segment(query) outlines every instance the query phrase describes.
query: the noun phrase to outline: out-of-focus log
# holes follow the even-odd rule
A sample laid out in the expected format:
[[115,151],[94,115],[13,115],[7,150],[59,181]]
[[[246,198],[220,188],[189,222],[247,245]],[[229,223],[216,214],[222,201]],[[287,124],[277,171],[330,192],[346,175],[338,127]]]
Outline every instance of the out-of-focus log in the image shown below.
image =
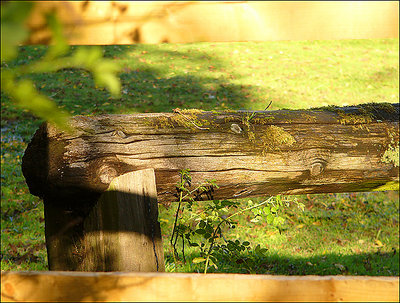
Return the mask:
[[399,16],[399,5],[397,1],[296,1],[290,2],[276,1],[112,1],[34,1],[36,6],[27,24],[32,29],[27,44],[49,44],[51,40],[51,33],[46,26],[44,14],[55,10],[64,26],[64,31],[70,44],[98,45],[145,43],[183,43],[203,41],[213,42],[242,41],[295,40],[398,38]]
[[394,302],[399,302],[399,277],[369,277],[347,276],[282,276],[260,275],[230,274],[213,274],[155,273],[100,273],[56,272],[1,272],[1,302],[81,302],[85,301],[98,302],[156,302],[160,301],[167,302],[193,301],[202,302],[222,301],[251,302]]

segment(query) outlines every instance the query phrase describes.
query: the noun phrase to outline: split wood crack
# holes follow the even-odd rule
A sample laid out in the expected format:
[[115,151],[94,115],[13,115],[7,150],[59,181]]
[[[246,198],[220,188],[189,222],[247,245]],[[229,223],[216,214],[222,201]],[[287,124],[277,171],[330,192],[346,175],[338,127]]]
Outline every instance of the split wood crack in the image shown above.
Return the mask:
[[183,113],[182,112],[179,108],[175,108],[174,110],[173,108],[173,112],[181,115],[187,120],[193,124],[196,128],[203,130],[209,130],[209,128],[204,128],[197,125],[193,120],[194,119],[192,119],[188,117]]

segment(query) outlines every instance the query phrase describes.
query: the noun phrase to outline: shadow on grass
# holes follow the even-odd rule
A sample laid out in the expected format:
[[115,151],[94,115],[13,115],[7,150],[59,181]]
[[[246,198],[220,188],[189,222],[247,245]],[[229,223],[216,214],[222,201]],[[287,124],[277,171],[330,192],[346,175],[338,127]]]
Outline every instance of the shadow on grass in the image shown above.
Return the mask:
[[[218,72],[229,70],[230,63],[221,56],[213,56],[204,52],[191,50],[178,46],[173,50],[168,47],[149,45],[131,45],[127,46],[106,46],[104,56],[118,60],[122,65],[122,71],[119,75],[122,87],[122,93],[120,98],[112,98],[106,90],[96,88],[92,78],[85,72],[81,70],[60,71],[54,74],[51,79],[46,75],[36,75],[38,81],[42,82],[51,81],[52,85],[43,86],[40,90],[47,95],[54,95],[53,99],[59,104],[74,115],[99,114],[127,114],[145,112],[169,112],[176,107],[187,108],[196,108],[204,110],[223,109],[253,109],[252,99],[256,99],[255,92],[259,89],[252,86],[239,84],[241,75],[234,73],[222,74]],[[232,83],[230,77],[236,79],[236,83]]]
[[[347,255],[331,254],[317,255],[305,258],[301,257],[281,255],[274,253],[257,254],[253,252],[247,253],[244,252],[235,256],[230,255],[220,256],[216,264],[219,268],[209,267],[207,273],[230,273],[253,274],[290,275],[339,275],[370,276],[399,276],[399,253],[395,251],[391,253],[380,253],[379,251],[375,253],[366,253]],[[199,256],[192,253],[186,255],[186,263],[178,261],[177,272],[204,272],[204,263],[195,264],[190,261]],[[165,254],[166,269],[174,267],[174,262],[172,254]]]
[[[196,108],[206,110],[230,108],[230,109],[251,108],[250,102],[252,87],[230,83],[229,79],[219,76],[215,71],[226,68],[227,64],[224,59],[201,52],[167,49],[162,46],[147,46],[139,48],[143,51],[133,52],[134,56],[130,56],[132,48],[137,50],[138,46],[124,47],[118,47],[115,53],[111,52],[121,60],[124,66],[123,71],[120,75],[123,95],[120,100],[114,100],[107,109],[108,112],[121,113],[121,109],[130,112],[157,112],[170,111],[175,107]],[[155,58],[166,58],[161,62],[153,63],[149,60]],[[203,72],[197,72],[193,65],[202,66]],[[209,73],[204,73],[204,67],[209,67]],[[187,66],[187,70],[182,73],[183,65]],[[144,55],[151,54],[150,59]],[[174,68],[179,64],[179,70]],[[240,77],[238,74],[233,77]]]

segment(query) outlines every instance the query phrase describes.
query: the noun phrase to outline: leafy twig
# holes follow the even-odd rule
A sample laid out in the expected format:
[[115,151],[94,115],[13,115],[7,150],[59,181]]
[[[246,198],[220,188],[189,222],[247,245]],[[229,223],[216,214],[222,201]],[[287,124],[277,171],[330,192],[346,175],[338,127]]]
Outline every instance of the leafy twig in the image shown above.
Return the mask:
[[248,211],[252,209],[257,208],[271,201],[273,197],[269,197],[268,199],[258,204],[241,210],[231,215],[226,218],[222,218],[222,221],[218,224],[213,233],[212,238],[211,236],[212,241],[209,248],[207,255],[204,274],[205,273],[207,273],[208,266],[209,260],[214,244],[214,240],[216,236],[216,232],[219,230],[221,225],[226,222],[230,222],[228,220],[244,212]]

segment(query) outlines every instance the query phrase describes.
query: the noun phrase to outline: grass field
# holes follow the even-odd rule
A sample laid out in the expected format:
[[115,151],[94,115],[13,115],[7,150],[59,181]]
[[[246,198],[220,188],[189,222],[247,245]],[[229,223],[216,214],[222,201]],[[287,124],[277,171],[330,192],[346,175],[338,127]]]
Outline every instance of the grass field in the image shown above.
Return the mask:
[[[103,47],[105,56],[120,62],[125,66],[120,76],[122,84],[122,97],[112,99],[106,90],[96,88],[90,74],[82,70],[64,70],[50,74],[36,74],[31,76],[40,91],[52,97],[58,105],[74,115],[95,115],[109,113],[169,112],[174,108],[225,109],[264,109],[272,99],[271,109],[315,107],[329,105],[347,105],[372,102],[384,102],[397,103],[399,99],[399,39],[376,40],[297,41],[250,43],[210,43],[110,46]],[[238,228],[226,231],[225,238],[245,240],[269,250],[264,254],[249,254],[243,257],[244,262],[234,263],[221,257],[217,272],[263,273],[297,275],[311,274],[324,275],[335,274],[399,276],[399,192],[374,192],[374,193],[310,195],[296,197],[307,206],[303,213],[290,206],[285,213],[286,222],[281,233],[268,225],[251,223],[248,216],[240,216]],[[47,262],[44,241],[44,224],[43,205],[38,198],[30,195],[21,172],[21,158],[28,143],[41,121],[13,104],[7,97],[1,94],[1,270],[47,270]],[[164,241],[167,271],[193,272],[201,271],[201,265],[189,261],[197,256],[195,250],[187,250],[189,262],[174,264],[169,243],[175,205],[168,209],[160,205],[160,218]],[[26,46],[20,48],[20,56],[11,64],[20,65],[33,61],[44,54],[46,48],[42,46]],[[200,211],[205,204],[200,204],[194,211]]]

